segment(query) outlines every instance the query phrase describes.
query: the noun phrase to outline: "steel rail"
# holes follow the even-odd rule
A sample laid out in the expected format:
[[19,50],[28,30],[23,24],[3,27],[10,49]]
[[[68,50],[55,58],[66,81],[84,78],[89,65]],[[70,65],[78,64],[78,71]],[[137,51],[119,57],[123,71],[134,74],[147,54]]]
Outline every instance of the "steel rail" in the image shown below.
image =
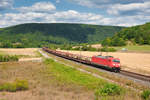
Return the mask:
[[150,82],[150,76],[145,75],[133,72],[122,70],[120,70],[120,74],[124,75],[135,78],[136,79],[137,79]]

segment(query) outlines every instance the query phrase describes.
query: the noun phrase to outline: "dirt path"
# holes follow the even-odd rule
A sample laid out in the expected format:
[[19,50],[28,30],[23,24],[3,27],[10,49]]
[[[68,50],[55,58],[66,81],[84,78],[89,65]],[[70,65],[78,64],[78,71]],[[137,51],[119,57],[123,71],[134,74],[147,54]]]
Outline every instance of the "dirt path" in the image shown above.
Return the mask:
[[41,57],[39,58],[23,58],[19,59],[20,62],[25,61],[29,61],[38,62],[42,62],[42,58]]

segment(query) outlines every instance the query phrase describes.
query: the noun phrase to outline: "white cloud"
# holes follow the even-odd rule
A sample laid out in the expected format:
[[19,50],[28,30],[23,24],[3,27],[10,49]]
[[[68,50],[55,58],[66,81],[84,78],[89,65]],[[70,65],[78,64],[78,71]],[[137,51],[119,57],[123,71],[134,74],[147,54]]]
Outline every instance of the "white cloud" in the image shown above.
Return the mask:
[[28,12],[24,13],[26,12],[20,13],[9,13],[5,14],[0,17],[0,21],[4,23],[2,24],[1,22],[0,27],[3,27],[13,25],[24,23],[38,22],[49,23],[55,22],[58,23],[79,23],[98,24],[97,21],[101,21],[102,22],[104,18],[100,15],[89,13],[81,13],[74,10],[69,10],[67,11],[61,11],[57,12],[57,11],[53,13],[49,13],[45,12],[46,13],[40,12]]
[[0,27],[4,27],[8,26],[13,25],[24,23],[57,23],[81,23],[90,24],[107,25],[113,25],[130,26],[139,24],[143,24],[140,22],[144,22],[143,23],[150,19],[150,17],[148,16],[130,16],[114,18],[107,18],[99,14],[89,13],[81,13],[77,11],[73,10],[69,10],[67,11],[63,11],[51,13],[32,12],[20,13],[8,13],[0,16]]
[[[104,16],[100,14],[90,13],[82,13],[78,11],[73,10],[63,11],[57,11],[55,6],[49,2],[41,2],[34,4],[30,7],[26,7],[16,8],[18,10],[20,9],[21,12],[10,13],[0,14],[0,27],[4,27],[18,24],[27,23],[79,23],[90,24],[105,25],[130,26],[134,25],[143,24],[148,21],[150,20],[150,16],[149,14],[147,15],[142,14],[126,16],[122,17],[123,16],[111,17],[104,17]],[[116,13],[120,13],[119,10],[123,8],[121,7],[115,7],[117,8],[113,8],[112,11],[116,11]],[[127,7],[129,8],[123,9],[126,11],[133,9],[132,7]],[[141,6],[146,8],[147,10],[148,6],[147,6]],[[137,7],[133,7],[137,9],[139,8]],[[46,4],[46,5],[43,4],[47,3]],[[149,12],[148,11],[148,10],[145,11]],[[112,14],[114,14],[113,12]],[[113,10],[114,9],[116,10]]]
[[125,15],[130,16],[128,15],[144,14],[144,15],[148,13],[146,12],[149,12],[150,8],[150,0],[69,0],[67,1],[72,1],[73,3],[77,3],[77,4],[91,8],[96,8],[102,10],[107,13],[111,15]]
[[83,6],[91,7],[100,8],[105,7],[109,7],[111,5],[120,4],[124,4],[137,3],[141,3],[149,1],[150,0],[69,0],[67,1],[71,1]]
[[75,0],[79,2],[77,3],[83,6],[93,7],[95,4],[88,0],[86,1],[87,0],[81,1]]
[[142,3],[150,1],[148,0],[69,0],[67,1],[71,1],[80,5],[86,6],[89,7],[93,6],[94,7],[100,7],[101,5],[105,5],[105,6],[109,5],[120,4],[125,4],[138,3]]
[[150,2],[146,2],[142,3],[138,3],[124,4],[116,4],[109,8],[108,9],[107,11],[109,14],[118,15],[123,12],[132,11],[136,12],[140,12],[149,11],[150,9]]
[[57,8],[50,2],[40,2],[36,3],[33,5],[29,7],[24,7],[18,8],[16,9],[22,12],[30,12],[28,11],[37,12],[50,12],[55,10]]
[[13,0],[0,0],[0,10],[3,10],[12,8],[13,2]]

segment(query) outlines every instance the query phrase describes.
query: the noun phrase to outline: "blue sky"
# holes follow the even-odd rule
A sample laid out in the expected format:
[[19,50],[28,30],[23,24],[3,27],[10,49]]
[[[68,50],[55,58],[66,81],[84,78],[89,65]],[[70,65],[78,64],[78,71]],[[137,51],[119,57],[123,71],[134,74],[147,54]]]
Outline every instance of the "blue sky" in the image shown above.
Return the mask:
[[126,26],[131,26],[143,24],[150,21],[150,0],[0,0],[0,27],[4,27],[25,23],[79,23],[90,24],[105,25]]

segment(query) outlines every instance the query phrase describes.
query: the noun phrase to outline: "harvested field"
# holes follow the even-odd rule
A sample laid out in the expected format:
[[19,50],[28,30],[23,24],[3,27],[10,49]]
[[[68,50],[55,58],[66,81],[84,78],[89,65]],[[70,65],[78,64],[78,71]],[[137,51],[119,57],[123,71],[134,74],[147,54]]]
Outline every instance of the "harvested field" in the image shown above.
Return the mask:
[[0,48],[1,55],[3,52],[3,54],[16,55],[23,55],[36,56],[36,50],[37,52],[38,48],[28,48],[14,49],[4,49]]
[[19,56],[19,61],[41,61],[41,59],[42,59],[40,54],[38,52],[38,48],[23,48],[19,49],[21,48],[17,49],[19,48],[15,49],[4,49],[0,48],[0,54],[3,55],[15,55]]
[[91,46],[91,47],[96,48],[101,48],[102,47],[101,44],[94,44],[92,45]]
[[[117,58],[120,58],[122,67],[122,69],[127,70],[133,71],[133,72],[137,71],[136,72],[150,75],[150,53],[120,53],[122,52],[107,53],[103,52],[102,55],[109,55],[113,56]],[[79,52],[81,51],[66,51],[74,54],[77,54],[81,55],[79,54],[86,56],[91,57],[95,55],[95,56],[100,54],[100,52],[95,52],[83,51]]]

